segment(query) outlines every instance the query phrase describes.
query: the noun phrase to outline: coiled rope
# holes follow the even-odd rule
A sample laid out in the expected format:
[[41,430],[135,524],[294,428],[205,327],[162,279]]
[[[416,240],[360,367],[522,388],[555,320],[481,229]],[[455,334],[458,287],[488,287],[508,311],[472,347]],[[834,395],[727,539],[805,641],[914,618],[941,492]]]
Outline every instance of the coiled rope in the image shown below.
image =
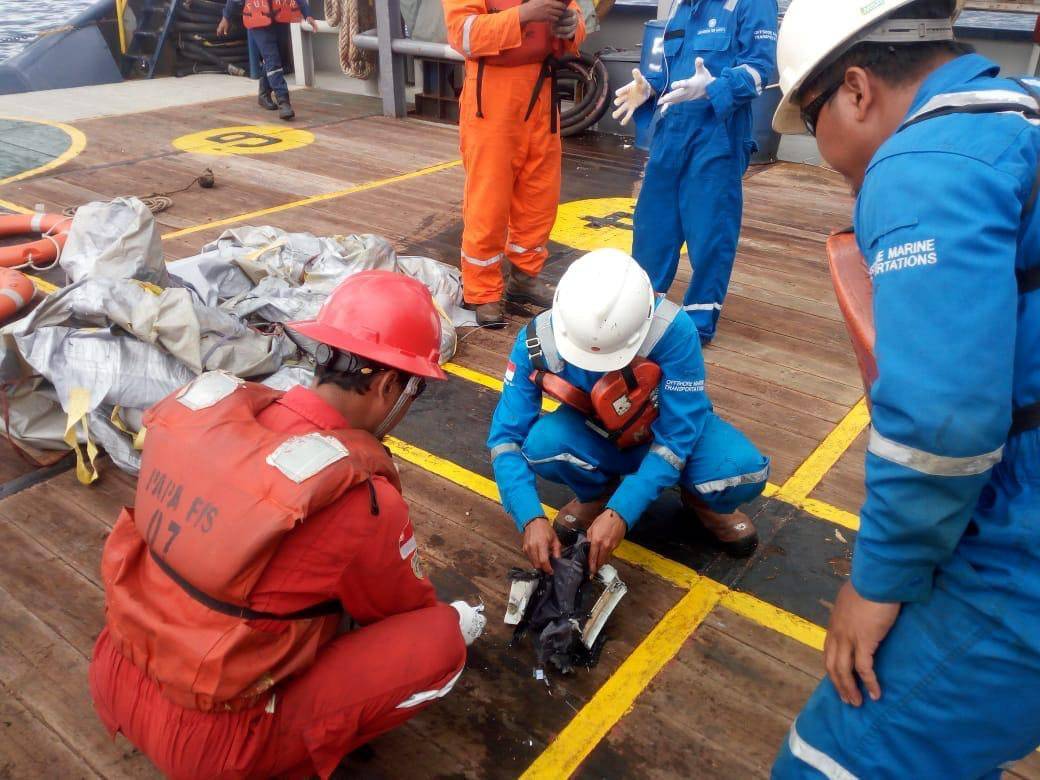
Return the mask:
[[375,24],[374,6],[372,0],[326,0],[325,6],[326,18],[329,24],[339,29],[338,39],[341,68],[346,75],[360,79],[369,79],[375,71],[375,59],[373,53],[362,49],[355,45],[353,38],[357,33],[373,28]]

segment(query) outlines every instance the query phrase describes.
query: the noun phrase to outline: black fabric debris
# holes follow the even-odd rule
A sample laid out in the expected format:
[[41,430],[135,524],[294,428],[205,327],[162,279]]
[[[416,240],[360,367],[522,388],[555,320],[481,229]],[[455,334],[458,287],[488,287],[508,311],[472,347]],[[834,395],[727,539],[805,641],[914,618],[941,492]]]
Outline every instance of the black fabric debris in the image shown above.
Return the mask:
[[584,533],[557,527],[557,533],[564,546],[560,559],[551,559],[553,575],[548,575],[538,570],[512,569],[509,580],[538,581],[538,587],[529,602],[523,618],[514,632],[514,643],[518,643],[529,632],[532,636],[536,653],[536,668],[545,669],[551,666],[563,674],[570,674],[578,666],[593,667],[598,659],[607,634],[601,633],[591,651],[582,642],[581,628],[586,623],[602,589],[599,581],[590,581],[588,559],[590,545]]

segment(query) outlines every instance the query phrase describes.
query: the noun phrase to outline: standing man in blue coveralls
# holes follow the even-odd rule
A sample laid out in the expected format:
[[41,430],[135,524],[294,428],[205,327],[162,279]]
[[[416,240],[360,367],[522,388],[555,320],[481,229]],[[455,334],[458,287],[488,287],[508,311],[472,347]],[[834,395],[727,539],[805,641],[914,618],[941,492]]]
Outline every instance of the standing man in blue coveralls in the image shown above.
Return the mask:
[[230,28],[231,18],[240,10],[248,35],[260,53],[262,70],[259,81],[258,105],[269,110],[278,110],[281,119],[288,121],[296,116],[291,104],[279,47],[280,29],[285,25],[306,20],[317,33],[317,24],[311,14],[307,0],[226,0],[223,16],[217,27],[218,36],[226,36]]
[[1036,205],[1040,140],[1039,82],[1000,77],[998,66],[954,40],[952,23],[962,3],[943,0],[793,0],[779,35],[780,75],[785,96],[773,122],[777,131],[815,133],[823,157],[850,182],[857,195],[854,230],[872,277],[878,377],[871,387],[872,427],[866,460],[866,495],[850,578],[835,600],[824,651],[827,674],[794,723],[773,771],[776,778],[962,778],[999,777],[1001,764],[1025,757],[1040,744],[1040,212]]
[[[683,502],[726,551],[735,556],[749,556],[757,544],[757,534],[751,520],[736,508],[761,494],[769,474],[769,462],[742,433],[715,415],[704,388],[705,369],[693,325],[677,305],[655,295],[649,279],[633,258],[617,250],[602,248],[577,259],[564,274],[555,293],[553,308],[539,315],[519,334],[507,366],[503,391],[493,416],[488,440],[495,477],[506,509],[523,534],[523,550],[533,565],[551,574],[551,559],[560,556],[560,543],[543,510],[536,487],[536,476],[568,486],[577,497],[558,512],[556,520],[587,531],[592,572],[604,564],[662,490],[680,484]],[[588,394],[606,374],[632,367],[638,357],[660,366],[659,412],[647,441],[623,450],[595,430],[589,417],[566,404],[539,419],[547,373]]]
[[712,341],[729,283],[737,247],[743,209],[742,179],[755,149],[751,104],[773,77],[776,68],[777,8],[776,0],[674,0],[678,4],[665,27],[662,40],[655,43],[646,74],[633,69],[633,81],[617,90],[615,118],[625,125],[634,115],[637,126],[651,126],[650,153],[634,215],[633,255],[647,271],[657,292],[668,292],[676,273],[684,240],[694,272],[683,303],[705,344]]

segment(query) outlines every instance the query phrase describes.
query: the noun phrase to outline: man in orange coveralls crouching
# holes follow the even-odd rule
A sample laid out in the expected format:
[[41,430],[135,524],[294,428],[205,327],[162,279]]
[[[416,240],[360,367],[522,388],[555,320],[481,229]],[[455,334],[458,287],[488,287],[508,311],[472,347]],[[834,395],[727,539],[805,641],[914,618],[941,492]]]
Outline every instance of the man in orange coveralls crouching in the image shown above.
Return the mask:
[[466,176],[463,207],[464,228],[461,253],[464,299],[475,310],[479,326],[504,327],[503,299],[548,309],[552,304],[552,291],[538,277],[548,256],[546,245],[556,217],[560,191],[562,150],[559,131],[559,107],[553,101],[552,58],[577,53],[586,33],[582,14],[574,0],[443,0],[449,43],[466,58],[466,76],[460,100],[460,145]]
[[[440,323],[429,292],[419,282],[390,272],[370,271],[352,276],[332,293],[315,321],[290,324],[291,329],[316,342],[316,383],[282,393],[217,372],[205,374],[149,411],[135,509],[124,509],[105,547],[101,566],[106,590],[106,625],[97,642],[88,677],[96,710],[110,733],[121,732],[171,778],[207,778],[330,775],[348,752],[405,721],[450,691],[465,666],[466,646],[483,630],[484,616],[464,603],[441,604],[424,574],[396,469],[379,440],[399,422],[428,379],[446,378],[438,364]],[[338,633],[344,617],[354,630]]]

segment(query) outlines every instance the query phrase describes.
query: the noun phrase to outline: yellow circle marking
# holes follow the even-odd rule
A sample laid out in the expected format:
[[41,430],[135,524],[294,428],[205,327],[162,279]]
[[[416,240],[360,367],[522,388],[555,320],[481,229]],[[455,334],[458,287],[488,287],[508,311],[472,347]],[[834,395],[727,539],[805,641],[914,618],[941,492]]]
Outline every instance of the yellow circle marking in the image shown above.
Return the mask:
[[287,151],[304,147],[314,142],[314,135],[308,131],[291,128],[281,125],[246,125],[216,128],[186,135],[174,139],[173,146],[182,151],[215,156],[266,154]]
[[[581,251],[590,251],[601,248],[615,248],[631,254],[633,238],[633,217],[636,201],[630,197],[612,197],[579,200],[561,204],[558,210],[556,222],[550,236],[551,240]],[[680,251],[686,253],[685,244]]]
[[88,143],[86,137],[79,129],[64,123],[34,118],[0,115],[0,119],[11,121],[32,123],[50,126],[62,130],[69,138],[69,146],[61,154],[50,161],[33,169],[27,170],[0,180],[0,186],[22,180],[61,166],[81,153]]

